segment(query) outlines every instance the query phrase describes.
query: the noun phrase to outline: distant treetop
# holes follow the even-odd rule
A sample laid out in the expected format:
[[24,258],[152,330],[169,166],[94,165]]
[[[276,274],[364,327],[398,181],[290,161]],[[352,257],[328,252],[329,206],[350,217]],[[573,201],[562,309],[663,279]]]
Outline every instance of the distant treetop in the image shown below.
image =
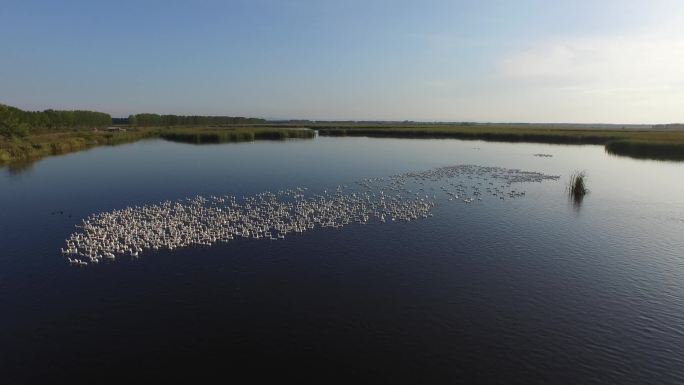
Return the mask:
[[129,116],[128,123],[132,126],[148,127],[155,126],[200,126],[204,125],[209,126],[233,125],[248,124],[256,124],[267,123],[265,119],[224,116],[201,116],[163,115],[148,113],[143,113]]
[[111,125],[112,121],[111,116],[105,113],[99,112],[80,110],[54,110],[50,109],[43,111],[24,111],[15,107],[0,104],[0,135],[7,137],[17,136],[21,137],[26,135],[30,132],[43,132],[56,131],[68,129],[101,128]]

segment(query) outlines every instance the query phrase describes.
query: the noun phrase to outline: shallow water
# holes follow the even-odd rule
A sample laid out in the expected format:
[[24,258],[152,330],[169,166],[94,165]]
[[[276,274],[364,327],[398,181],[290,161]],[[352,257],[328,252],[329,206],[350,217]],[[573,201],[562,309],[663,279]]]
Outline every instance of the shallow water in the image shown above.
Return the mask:
[[[0,169],[0,304],[4,310],[0,323],[0,366],[9,383],[46,382],[96,382],[206,376],[217,373],[240,382],[258,383],[297,379],[304,382],[375,383],[564,383],[681,384],[684,378],[684,163],[648,161],[608,156],[602,147],[445,140],[323,138],[308,140],[196,146],[153,140],[48,158],[18,173]],[[525,198],[472,204],[439,201],[432,217],[419,221],[347,226],[342,229],[319,229],[271,243],[243,238],[227,244],[148,253],[135,260],[125,258],[85,269],[70,266],[58,252],[81,219],[97,212],[200,195],[247,195],[302,186],[318,191],[357,180],[460,164],[516,168],[561,176],[560,180],[527,185]],[[577,168],[588,171],[590,193],[580,204],[568,201],[564,191],[568,175]]]

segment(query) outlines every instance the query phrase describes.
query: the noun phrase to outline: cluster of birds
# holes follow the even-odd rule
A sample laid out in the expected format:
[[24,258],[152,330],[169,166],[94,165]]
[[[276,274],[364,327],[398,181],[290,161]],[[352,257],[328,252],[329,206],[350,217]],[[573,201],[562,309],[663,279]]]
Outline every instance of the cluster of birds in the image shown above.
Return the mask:
[[288,234],[300,233],[317,228],[340,228],[353,223],[363,225],[373,222],[411,221],[430,217],[437,201],[439,189],[448,196],[448,200],[461,200],[467,204],[482,200],[483,191],[501,199],[521,197],[526,193],[511,188],[514,184],[545,181],[559,177],[511,169],[465,165],[458,165],[417,172],[410,172],[385,178],[368,178],[358,181],[351,187],[342,184],[333,190],[313,193],[302,187],[239,197],[229,195],[187,198],[182,200],[126,208],[92,215],[77,226],[80,230],[69,237],[61,252],[71,264],[84,266],[126,255],[137,257],[147,250],[173,249],[195,245],[212,245],[218,242],[228,242],[238,237],[275,240],[284,239]]

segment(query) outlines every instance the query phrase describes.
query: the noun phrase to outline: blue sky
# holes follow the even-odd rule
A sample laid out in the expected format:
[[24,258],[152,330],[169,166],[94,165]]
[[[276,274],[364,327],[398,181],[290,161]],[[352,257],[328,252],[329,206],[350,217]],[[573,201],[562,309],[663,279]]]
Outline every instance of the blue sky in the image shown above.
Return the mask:
[[117,117],[140,112],[257,116],[271,118],[566,122],[654,123],[684,121],[684,2],[668,0],[656,1],[605,0],[431,1],[372,0],[358,1],[255,0],[249,1],[7,1],[0,8],[0,33],[3,39],[0,61],[0,102],[27,109],[84,108],[108,112]]

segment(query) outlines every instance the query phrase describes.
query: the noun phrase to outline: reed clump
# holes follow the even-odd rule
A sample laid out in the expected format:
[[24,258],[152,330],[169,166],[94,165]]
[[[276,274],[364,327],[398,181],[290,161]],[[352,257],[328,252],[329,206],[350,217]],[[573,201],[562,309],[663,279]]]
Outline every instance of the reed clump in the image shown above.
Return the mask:
[[587,176],[585,171],[574,171],[570,176],[568,188],[569,195],[575,200],[579,200],[583,198],[589,191],[586,184]]

